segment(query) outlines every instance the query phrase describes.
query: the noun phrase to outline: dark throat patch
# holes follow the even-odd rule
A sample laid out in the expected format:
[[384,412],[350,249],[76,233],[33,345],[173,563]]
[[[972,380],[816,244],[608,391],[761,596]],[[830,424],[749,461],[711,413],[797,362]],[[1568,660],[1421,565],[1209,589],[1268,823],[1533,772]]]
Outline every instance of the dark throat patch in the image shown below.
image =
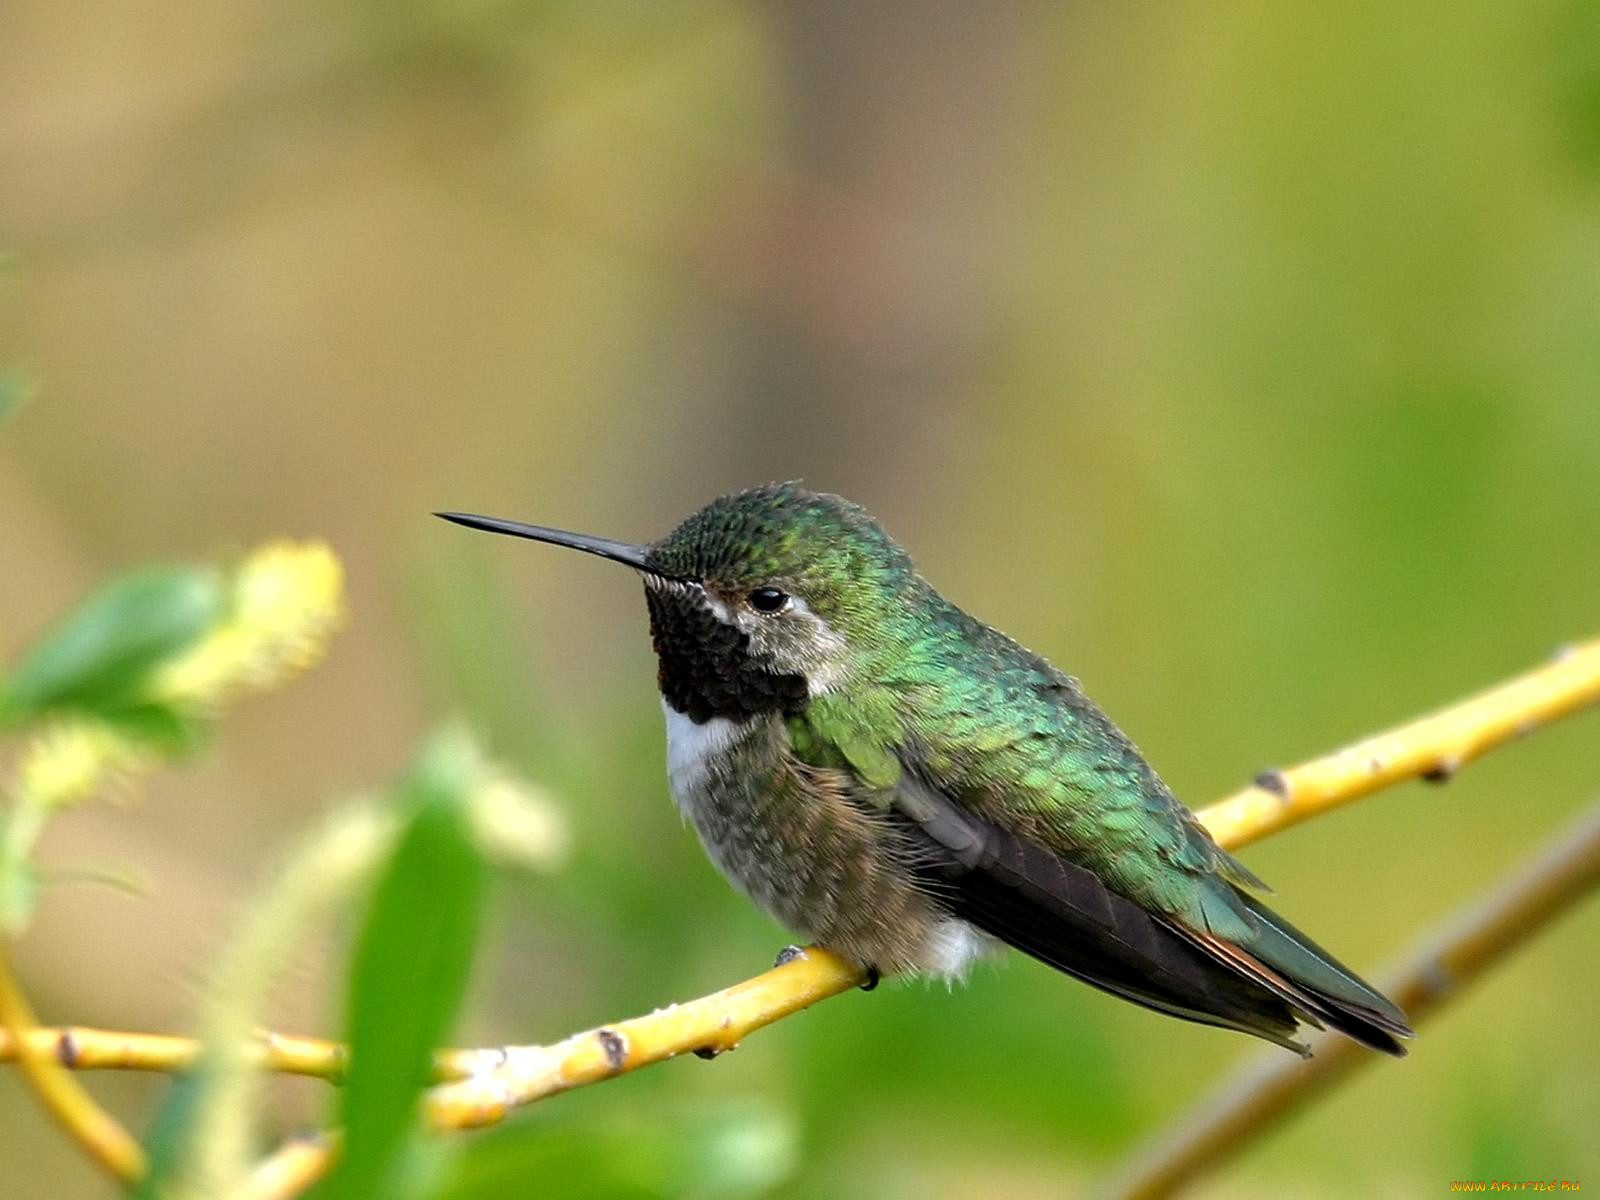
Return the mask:
[[658,657],[658,684],[666,704],[701,725],[715,716],[740,720],[769,712],[794,713],[803,709],[809,696],[805,678],[799,675],[779,673],[751,653],[748,634],[717,619],[704,595],[690,586],[645,587],[654,647]]

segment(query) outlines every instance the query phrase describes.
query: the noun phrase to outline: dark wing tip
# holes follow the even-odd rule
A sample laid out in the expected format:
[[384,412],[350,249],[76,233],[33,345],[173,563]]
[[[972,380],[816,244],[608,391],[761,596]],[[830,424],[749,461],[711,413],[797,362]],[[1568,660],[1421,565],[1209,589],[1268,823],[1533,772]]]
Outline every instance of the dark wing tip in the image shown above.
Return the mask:
[[[1337,990],[1348,994],[1341,995],[1274,956],[1267,959],[1256,946],[1246,947],[1210,933],[1201,933],[1175,921],[1173,926],[1214,957],[1284,1001],[1308,1023],[1336,1031],[1369,1048],[1401,1058],[1408,1052],[1397,1039],[1414,1036],[1400,1009],[1381,994],[1348,973],[1332,959],[1324,958],[1314,964],[1342,985]],[[1271,920],[1273,915],[1252,904],[1257,913]],[[1290,927],[1280,922],[1274,927],[1281,931]],[[1296,948],[1308,949],[1309,942]]]

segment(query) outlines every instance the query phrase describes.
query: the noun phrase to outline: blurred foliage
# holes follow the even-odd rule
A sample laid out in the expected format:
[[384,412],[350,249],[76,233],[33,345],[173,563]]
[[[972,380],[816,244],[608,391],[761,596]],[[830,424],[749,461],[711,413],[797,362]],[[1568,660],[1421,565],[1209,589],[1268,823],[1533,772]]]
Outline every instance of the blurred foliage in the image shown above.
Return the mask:
[[[332,1175],[310,1194],[324,1200],[352,1200],[375,1195],[402,1197],[415,1192],[404,1184],[402,1152],[405,1136],[417,1120],[419,1093],[431,1080],[433,1051],[446,1042],[467,985],[479,924],[485,867],[471,836],[467,812],[477,771],[473,752],[458,739],[440,738],[427,748],[411,779],[403,787],[401,802],[412,811],[377,882],[369,912],[352,958],[346,1029],[352,1064],[339,1102],[340,1125],[346,1132],[345,1149]],[[395,1003],[395,981],[410,980],[404,1003]]]
[[43,875],[32,858],[45,826],[63,810],[97,797],[126,791],[130,780],[161,761],[184,757],[198,748],[224,696],[272,686],[319,659],[342,611],[339,566],[325,546],[276,543],[254,553],[228,573],[205,567],[148,567],[131,571],[100,588],[41,636],[0,683],[0,730],[19,738],[13,776],[0,787],[6,805],[0,832],[0,928],[14,934],[29,924]]
[[25,655],[0,690],[0,720],[12,722],[34,719],[52,708],[81,710],[112,718],[144,703],[153,669],[195,642],[218,618],[223,607],[222,582],[217,572],[198,568],[158,567],[133,572],[98,591]]
[[[342,547],[361,611],[334,660],[291,697],[243,712],[194,771],[154,781],[140,813],[74,812],[46,850],[151,859],[158,886],[136,906],[52,892],[24,949],[46,1009],[64,1020],[185,1028],[200,973],[264,859],[356,781],[386,778],[440,711],[462,711],[504,757],[565,799],[572,855],[558,876],[496,876],[461,1036],[484,1042],[546,1040],[752,974],[786,938],[718,879],[666,800],[650,654],[637,595],[604,567],[452,535],[425,513],[454,505],[645,539],[728,487],[797,475],[878,512],[950,598],[1073,670],[1192,801],[1458,695],[1595,631],[1600,579],[1600,28],[1593,0],[1308,6],[753,3],[282,4],[250,9],[150,0],[83,22],[35,0],[0,16],[0,227],[21,265],[0,294],[0,363],[26,362],[53,399],[12,412],[0,441],[0,651],[5,659],[100,577],[283,528],[316,528]],[[682,1062],[553,1101],[512,1128],[465,1141],[429,1169],[451,1196],[537,1185],[560,1194],[687,1195],[697,1179],[791,1200],[869,1191],[890,1196],[1058,1196],[1193,1096],[1246,1048],[1241,1040],[1135,1012],[1021,961],[980,970],[964,991],[906,985],[826,1003],[709,1065]],[[1580,1178],[1598,1169],[1600,1047],[1571,1033],[1600,982],[1592,905],[1525,953],[1421,1037],[1410,1059],[1374,1071],[1256,1152],[1206,1194],[1417,1195],[1456,1177]],[[1364,970],[1479,888],[1595,789],[1592,715],[1482,762],[1443,790],[1408,788],[1250,850],[1288,916]],[[102,1196],[0,1074],[0,1147],[18,1195]],[[280,1022],[334,1029],[345,960],[315,939],[280,983]],[[268,1116],[278,1132],[325,1115],[317,1097],[289,1095]],[[105,1082],[137,1126],[158,1102],[152,1088]]]
[[579,1200],[727,1200],[766,1195],[795,1173],[799,1165],[793,1122],[764,1103],[753,1101],[738,1105],[712,1104],[690,1110],[672,1109],[630,1113],[615,1109],[610,1115],[584,1120],[540,1114],[481,1138],[455,1156],[434,1200],[488,1200],[526,1189],[533,1180],[560,1180],[563,1194]]

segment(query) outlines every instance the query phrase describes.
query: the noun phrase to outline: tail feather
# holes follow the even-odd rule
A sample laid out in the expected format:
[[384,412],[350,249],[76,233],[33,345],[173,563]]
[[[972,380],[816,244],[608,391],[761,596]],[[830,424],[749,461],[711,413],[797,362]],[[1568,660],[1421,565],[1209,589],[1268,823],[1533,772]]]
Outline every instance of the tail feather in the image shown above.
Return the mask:
[[1258,926],[1253,936],[1246,943],[1230,943],[1206,934],[1188,931],[1194,941],[1303,1013],[1369,1046],[1400,1057],[1406,1052],[1396,1039],[1413,1036],[1403,1011],[1301,932],[1253,897],[1241,893],[1241,899]]

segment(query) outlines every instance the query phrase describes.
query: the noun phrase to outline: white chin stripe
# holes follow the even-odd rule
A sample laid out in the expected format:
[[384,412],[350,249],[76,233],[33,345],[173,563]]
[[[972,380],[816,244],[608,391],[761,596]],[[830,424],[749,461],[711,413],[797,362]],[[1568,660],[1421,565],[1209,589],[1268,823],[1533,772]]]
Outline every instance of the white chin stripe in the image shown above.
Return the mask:
[[691,593],[720,621],[726,624],[736,624],[734,617],[725,603],[702,584],[694,581],[670,579],[642,572],[641,576],[646,587],[654,590],[682,595]]
[[663,698],[662,707],[666,724],[668,777],[672,792],[681,802],[701,783],[716,758],[749,731],[749,724],[737,722],[725,717],[714,717],[699,725],[685,714],[673,709]]

